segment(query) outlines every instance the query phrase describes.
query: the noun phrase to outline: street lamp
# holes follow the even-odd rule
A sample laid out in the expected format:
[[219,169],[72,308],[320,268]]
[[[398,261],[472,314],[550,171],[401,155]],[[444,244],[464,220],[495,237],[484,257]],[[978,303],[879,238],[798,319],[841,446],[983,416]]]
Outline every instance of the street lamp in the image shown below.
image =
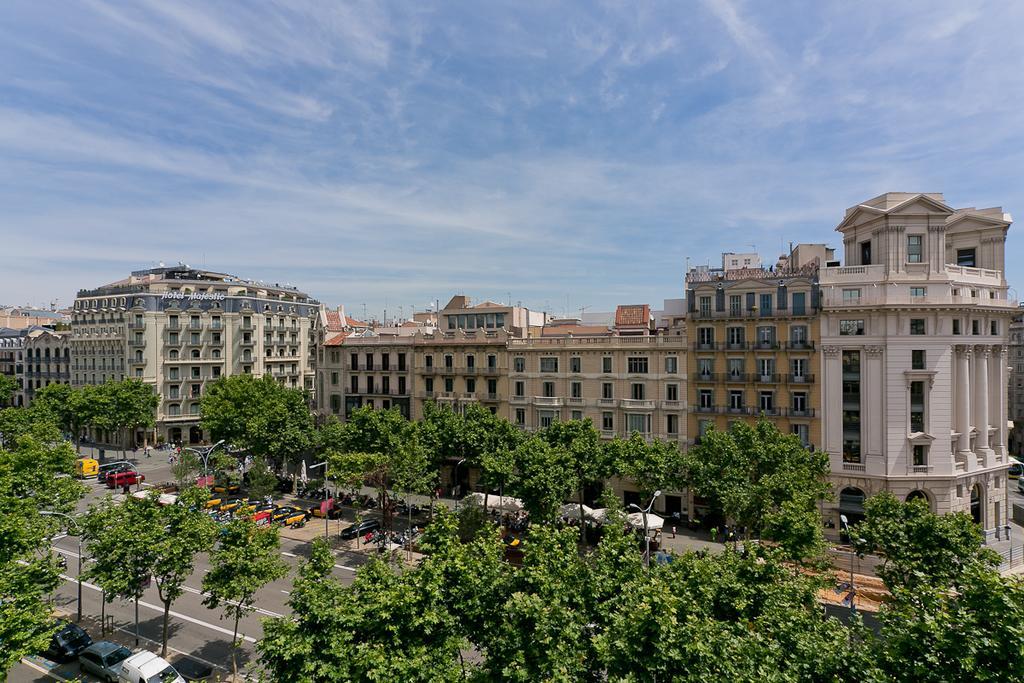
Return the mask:
[[854,566],[854,559],[853,538],[851,534],[848,519],[845,514],[840,514],[841,529],[846,533],[848,542],[850,543],[850,564],[851,608],[851,614],[856,613],[855,601]]
[[75,526],[78,544],[78,564],[77,587],[77,617],[76,621],[80,623],[82,616],[82,537],[81,528],[77,521],[71,516],[67,514],[53,511],[41,510],[40,514],[44,516],[56,516],[64,518],[68,520]]
[[209,447],[203,450],[189,447],[184,448],[183,450],[190,451],[197,454],[201,459],[203,463],[204,473],[204,481],[208,475],[208,460],[213,451],[226,441],[222,438],[221,440]]
[[[453,471],[454,489],[458,491],[459,485],[457,473],[459,467],[467,460],[463,458],[458,461],[454,467]],[[459,497],[460,496],[456,495],[455,502],[455,511],[457,512],[459,508]]]
[[650,541],[649,530],[647,520],[647,516],[650,512],[654,503],[662,494],[662,490],[657,490],[652,498],[646,508],[641,508],[635,504],[630,504],[628,508],[632,508],[642,513],[642,519],[644,528],[645,542],[645,565],[649,571],[650,563]]

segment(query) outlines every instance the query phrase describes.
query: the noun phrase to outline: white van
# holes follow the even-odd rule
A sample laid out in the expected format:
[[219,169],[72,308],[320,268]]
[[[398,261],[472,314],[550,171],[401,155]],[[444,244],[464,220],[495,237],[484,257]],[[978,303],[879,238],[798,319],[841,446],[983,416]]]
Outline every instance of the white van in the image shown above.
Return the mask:
[[144,651],[131,656],[123,662],[118,677],[119,683],[186,683],[184,678],[165,660],[152,652]]

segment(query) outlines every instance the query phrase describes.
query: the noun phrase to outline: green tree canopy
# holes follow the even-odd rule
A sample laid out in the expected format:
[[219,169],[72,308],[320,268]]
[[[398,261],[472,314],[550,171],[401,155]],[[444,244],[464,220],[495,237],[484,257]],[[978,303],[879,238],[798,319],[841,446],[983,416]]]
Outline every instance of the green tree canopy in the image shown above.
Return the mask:
[[11,376],[4,374],[0,374],[0,406],[10,406],[13,402],[13,396],[19,387],[17,381]]
[[564,501],[570,499],[580,488],[575,462],[567,449],[560,446],[552,446],[537,434],[527,438],[513,451],[514,471],[512,489],[523,502],[532,522],[549,523],[555,520]]
[[710,431],[702,437],[701,443],[688,451],[683,458],[686,480],[696,495],[703,497],[717,510],[753,534],[779,542],[790,559],[797,560],[819,555],[824,543],[818,504],[830,496],[828,455],[822,452],[809,452],[795,435],[782,435],[773,424],[762,420],[753,427],[741,422],[727,432]]

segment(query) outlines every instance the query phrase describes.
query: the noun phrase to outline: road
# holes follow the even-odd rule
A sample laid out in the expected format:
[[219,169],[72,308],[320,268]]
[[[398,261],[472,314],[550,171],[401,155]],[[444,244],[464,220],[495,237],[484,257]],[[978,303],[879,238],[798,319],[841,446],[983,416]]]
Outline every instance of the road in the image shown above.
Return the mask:
[[[209,609],[202,604],[202,576],[210,570],[209,555],[203,554],[196,558],[196,569],[185,585],[185,592],[171,607],[168,645],[176,654],[184,654],[222,670],[230,668],[230,650],[233,621],[221,618],[222,611]],[[288,576],[265,586],[256,596],[257,611],[244,617],[239,623],[239,637],[243,639],[239,656],[240,668],[254,659],[254,644],[262,635],[262,618],[287,615],[289,594],[300,564],[310,553],[311,542],[282,537],[280,553],[291,568]],[[77,609],[77,584],[78,546],[76,537],[62,536],[53,543],[55,550],[67,558],[65,581],[54,594],[56,606],[73,617]],[[140,647],[158,651],[161,637],[163,607],[152,585],[139,601],[139,619]],[[134,603],[116,600],[106,605],[106,618],[112,621],[117,640],[134,648]],[[369,560],[366,554],[337,548],[333,576],[347,586],[354,580],[356,569]],[[150,458],[141,457],[135,462],[149,484],[173,479],[166,454],[155,454]],[[83,581],[83,617],[95,619],[95,628],[88,629],[95,640],[101,640],[98,626],[101,613],[102,594],[97,586]],[[11,682],[53,680],[23,662],[10,672]],[[80,513],[112,491],[94,480],[86,480],[89,491],[78,507]],[[78,675],[77,664],[58,667],[55,672],[70,678]],[[322,520],[310,520],[308,531],[324,529]],[[331,532],[336,534],[337,522],[331,521]],[[94,680],[87,676],[82,680]]]

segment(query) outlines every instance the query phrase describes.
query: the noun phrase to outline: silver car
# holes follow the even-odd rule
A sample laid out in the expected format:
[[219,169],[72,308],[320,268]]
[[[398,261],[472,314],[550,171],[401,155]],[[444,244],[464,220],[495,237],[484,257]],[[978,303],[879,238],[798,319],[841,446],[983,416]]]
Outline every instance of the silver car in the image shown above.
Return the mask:
[[93,644],[81,652],[78,657],[82,673],[90,673],[104,681],[116,683],[122,662],[132,655],[131,649],[110,641],[100,641]]

